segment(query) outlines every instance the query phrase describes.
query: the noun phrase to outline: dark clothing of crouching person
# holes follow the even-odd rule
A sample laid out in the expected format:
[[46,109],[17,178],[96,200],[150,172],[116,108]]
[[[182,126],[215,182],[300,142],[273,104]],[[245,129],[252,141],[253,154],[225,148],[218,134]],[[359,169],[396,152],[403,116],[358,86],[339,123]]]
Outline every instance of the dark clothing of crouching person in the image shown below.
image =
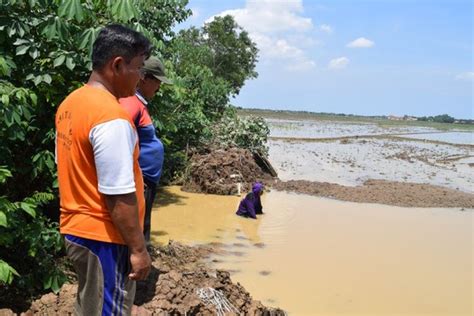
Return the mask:
[[263,214],[263,210],[260,197],[263,193],[264,187],[260,182],[256,182],[252,188],[252,192],[248,193],[245,198],[241,200],[236,214],[243,217],[247,217],[255,219],[257,214]]

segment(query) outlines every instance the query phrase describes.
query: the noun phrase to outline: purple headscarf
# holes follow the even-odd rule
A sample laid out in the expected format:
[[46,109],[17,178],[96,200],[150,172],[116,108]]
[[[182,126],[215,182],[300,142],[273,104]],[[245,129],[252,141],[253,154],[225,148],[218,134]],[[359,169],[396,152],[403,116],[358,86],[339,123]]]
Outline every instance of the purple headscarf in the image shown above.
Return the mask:
[[262,183],[258,182],[256,182],[253,184],[252,191],[257,197],[259,196],[261,191],[263,191],[264,187]]

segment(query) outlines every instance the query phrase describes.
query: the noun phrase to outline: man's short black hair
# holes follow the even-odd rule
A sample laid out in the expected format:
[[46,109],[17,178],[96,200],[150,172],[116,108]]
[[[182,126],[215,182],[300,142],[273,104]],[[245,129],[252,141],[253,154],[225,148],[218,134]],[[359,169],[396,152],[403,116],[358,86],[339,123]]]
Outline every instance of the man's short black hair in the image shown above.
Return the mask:
[[116,24],[111,24],[102,29],[99,34],[93,45],[92,58],[92,66],[93,70],[101,70],[107,63],[111,59],[121,55],[128,64],[135,56],[145,55],[147,59],[150,55],[152,47],[151,42],[142,34],[122,25]]

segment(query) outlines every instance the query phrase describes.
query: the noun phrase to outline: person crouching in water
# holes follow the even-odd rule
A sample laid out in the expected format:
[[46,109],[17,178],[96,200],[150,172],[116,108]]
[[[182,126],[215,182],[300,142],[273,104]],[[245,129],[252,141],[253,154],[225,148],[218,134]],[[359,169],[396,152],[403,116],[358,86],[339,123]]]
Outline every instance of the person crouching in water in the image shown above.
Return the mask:
[[264,188],[263,183],[257,182],[253,184],[252,191],[246,195],[244,199],[242,199],[237,210],[236,214],[243,217],[249,217],[255,219],[257,214],[263,214],[261,201],[260,197],[263,193]]

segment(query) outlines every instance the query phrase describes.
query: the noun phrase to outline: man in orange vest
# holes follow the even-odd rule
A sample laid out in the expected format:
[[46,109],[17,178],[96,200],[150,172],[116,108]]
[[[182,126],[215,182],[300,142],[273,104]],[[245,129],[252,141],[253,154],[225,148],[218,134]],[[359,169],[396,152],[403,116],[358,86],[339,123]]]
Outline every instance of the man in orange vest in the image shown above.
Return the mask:
[[56,114],[56,156],[58,171],[60,202],[60,231],[65,237],[66,249],[77,273],[79,282],[75,313],[81,315],[115,315],[130,314],[135,294],[135,280],[145,280],[151,268],[151,260],[146,248],[143,232],[144,209],[143,180],[138,161],[139,150],[136,130],[126,111],[120,105],[117,99],[134,95],[145,59],[149,57],[152,44],[141,34],[121,25],[109,25],[101,30],[93,46],[92,61],[92,73],[87,84],[69,94],[59,107]]

